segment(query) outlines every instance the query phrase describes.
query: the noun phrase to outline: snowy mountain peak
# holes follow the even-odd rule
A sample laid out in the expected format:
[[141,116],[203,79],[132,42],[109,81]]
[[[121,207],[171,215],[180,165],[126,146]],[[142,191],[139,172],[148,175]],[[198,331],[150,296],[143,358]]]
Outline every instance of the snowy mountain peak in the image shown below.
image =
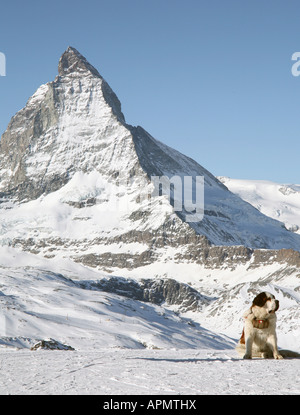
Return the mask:
[[[231,192],[215,177],[195,161],[158,141],[142,128],[127,125],[121,110],[120,101],[107,83],[94,67],[73,47],[69,47],[59,60],[59,76],[53,81],[41,86],[28,101],[25,107],[13,117],[0,142],[0,244],[14,246],[51,258],[60,255],[91,266],[116,271],[120,268],[133,269],[170,260],[199,262],[201,257],[205,263],[211,254],[213,262],[224,261],[224,254],[209,248],[210,244],[226,246],[241,245],[251,248],[291,248],[300,251],[300,236],[288,231],[281,223],[266,216]],[[171,198],[164,195],[150,197],[153,176],[175,177],[180,180],[181,197],[187,192],[181,187],[187,177],[191,179],[190,190],[196,189],[196,176],[204,177],[204,218],[196,222],[187,221],[187,210],[173,211]]]
[[[95,67],[90,64],[87,60],[78,50],[73,47],[69,46],[65,52],[62,55],[59,61],[58,67],[58,71],[59,77],[62,77],[61,81],[64,82],[63,80],[66,76],[67,78],[66,82],[72,83],[74,80],[76,83],[76,78],[84,78],[88,79],[94,77],[96,83],[98,78],[98,80],[102,93],[103,97],[106,102],[111,108],[113,113],[117,118],[120,123],[125,123],[125,119],[123,114],[121,110],[121,104],[116,95],[105,80],[99,73]],[[70,92],[74,92],[72,85],[70,91]],[[82,92],[80,87],[78,91]],[[71,79],[68,78],[71,76]]]
[[0,196],[11,199],[24,200],[30,200],[57,190],[67,183],[77,171],[89,172],[95,169],[108,173],[115,168],[119,168],[118,163],[122,164],[124,155],[129,163],[133,158],[126,154],[127,143],[130,147],[129,132],[123,125],[125,121],[119,100],[105,80],[100,76],[98,72],[76,49],[69,47],[59,60],[59,76],[53,81],[41,86],[28,101],[25,107],[16,114],[12,119],[0,142]]
[[75,48],[69,46],[65,52],[64,52],[59,61],[58,70],[59,76],[63,76],[75,72],[80,73],[86,75],[86,72],[89,71],[95,76],[101,77],[98,71],[87,61],[85,57],[78,52]]

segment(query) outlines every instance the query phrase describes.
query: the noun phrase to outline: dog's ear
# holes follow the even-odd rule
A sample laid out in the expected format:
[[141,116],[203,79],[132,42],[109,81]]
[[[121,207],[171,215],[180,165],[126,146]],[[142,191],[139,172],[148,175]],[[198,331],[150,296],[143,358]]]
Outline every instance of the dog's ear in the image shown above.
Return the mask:
[[274,311],[276,312],[279,308],[279,301],[277,300],[275,300],[276,307]]
[[256,306],[263,307],[265,304],[268,298],[265,292],[262,292],[256,296],[253,301],[252,306]]

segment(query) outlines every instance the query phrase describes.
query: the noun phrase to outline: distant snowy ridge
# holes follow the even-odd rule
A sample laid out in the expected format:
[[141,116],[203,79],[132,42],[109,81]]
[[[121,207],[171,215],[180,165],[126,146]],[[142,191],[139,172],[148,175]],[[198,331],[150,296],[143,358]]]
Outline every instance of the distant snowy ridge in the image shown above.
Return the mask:
[[249,203],[265,215],[284,223],[287,229],[293,232],[300,234],[300,185],[294,184],[281,184],[269,181],[261,180],[246,180],[234,179],[227,177],[217,177],[221,182],[226,185],[230,191],[236,194]]

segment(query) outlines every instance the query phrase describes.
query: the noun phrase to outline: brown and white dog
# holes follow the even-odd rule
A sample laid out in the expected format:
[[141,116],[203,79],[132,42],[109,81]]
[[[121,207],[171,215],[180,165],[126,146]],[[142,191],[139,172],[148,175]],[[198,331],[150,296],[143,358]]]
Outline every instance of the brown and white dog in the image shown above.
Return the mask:
[[278,353],[276,330],[276,316],[275,312],[279,309],[279,301],[275,299],[274,295],[268,292],[262,292],[254,298],[252,305],[249,310],[246,311],[243,316],[245,320],[243,332],[241,337],[237,345],[236,349],[241,356],[245,359],[250,359],[253,357],[258,357],[280,359],[284,358]]

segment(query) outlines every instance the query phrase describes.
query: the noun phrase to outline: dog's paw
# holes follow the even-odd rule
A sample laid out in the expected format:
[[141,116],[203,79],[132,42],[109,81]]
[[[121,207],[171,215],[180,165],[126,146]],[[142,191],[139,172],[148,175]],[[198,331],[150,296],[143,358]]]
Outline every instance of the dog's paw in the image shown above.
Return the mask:
[[252,359],[252,356],[249,354],[245,354],[243,357],[243,359]]
[[280,359],[278,360],[283,359],[283,356],[279,354],[275,354],[274,357],[274,359]]

